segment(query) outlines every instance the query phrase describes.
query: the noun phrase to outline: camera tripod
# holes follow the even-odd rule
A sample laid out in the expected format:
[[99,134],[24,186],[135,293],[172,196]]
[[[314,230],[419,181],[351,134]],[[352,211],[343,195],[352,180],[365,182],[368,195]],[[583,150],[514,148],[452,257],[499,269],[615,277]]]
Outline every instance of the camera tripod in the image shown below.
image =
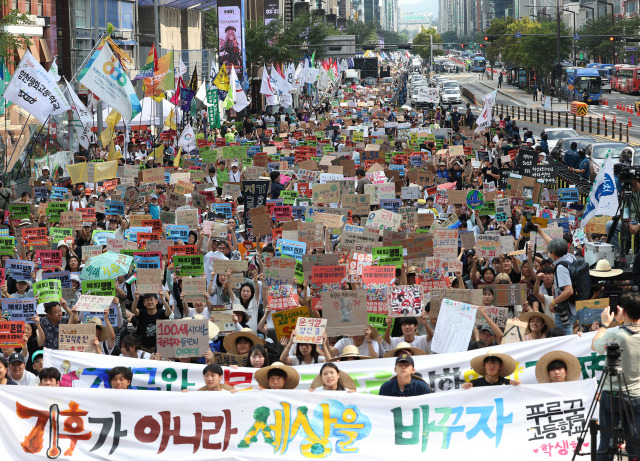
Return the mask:
[[609,244],[614,236],[622,215],[627,209],[629,212],[629,216],[623,217],[619,233],[620,249],[619,261],[621,267],[626,266],[628,254],[631,248],[631,231],[630,227],[631,223],[630,214],[632,210],[636,216],[640,216],[640,209],[639,205],[633,196],[632,186],[632,182],[622,179],[622,190],[620,197],[618,208],[615,215],[612,220],[613,222],[608,234],[606,242]]
[[[591,461],[597,461],[598,454],[622,455],[618,445],[623,441],[627,441],[627,446],[635,443],[637,452],[640,451],[639,431],[629,396],[626,380],[618,358],[611,358],[608,353],[602,376],[585,420],[587,421],[578,438],[578,443],[573,454],[572,461],[574,461],[577,455],[583,456],[590,455]],[[594,412],[598,402],[601,397],[604,385],[608,380],[610,389],[614,389],[613,384],[617,384],[617,388],[624,391],[610,392],[611,403],[610,414],[611,427],[603,427],[600,422],[593,418]],[[613,438],[605,452],[597,452],[597,432],[612,434]],[[580,453],[588,430],[590,434],[591,453]],[[620,416],[618,422],[615,418],[616,414]],[[627,425],[628,433],[623,430]]]

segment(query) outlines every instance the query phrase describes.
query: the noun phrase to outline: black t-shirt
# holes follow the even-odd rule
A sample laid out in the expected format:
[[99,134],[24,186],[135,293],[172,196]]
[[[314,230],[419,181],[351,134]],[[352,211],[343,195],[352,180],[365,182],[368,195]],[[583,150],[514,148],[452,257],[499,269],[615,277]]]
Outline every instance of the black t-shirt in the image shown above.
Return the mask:
[[155,314],[151,315],[149,314],[144,306],[138,306],[139,311],[137,329],[137,333],[143,346],[147,348],[155,348],[156,342],[156,320],[166,319],[166,316],[164,308],[158,308]]
[[[500,171],[497,167],[493,166],[491,167],[484,167],[482,168],[483,182],[497,182],[499,179],[500,175]],[[495,178],[486,174],[489,172],[498,176],[498,179]]]
[[506,378],[500,377],[497,382],[492,384],[492,383],[487,382],[484,376],[469,382],[473,384],[473,387],[483,387],[499,385],[509,385],[510,381]]

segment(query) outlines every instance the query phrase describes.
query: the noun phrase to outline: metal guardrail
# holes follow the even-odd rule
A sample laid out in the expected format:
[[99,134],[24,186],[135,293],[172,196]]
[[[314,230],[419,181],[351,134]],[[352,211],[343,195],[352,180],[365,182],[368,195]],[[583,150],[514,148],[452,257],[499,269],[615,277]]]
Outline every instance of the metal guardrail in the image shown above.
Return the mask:
[[475,105],[476,105],[476,101],[475,94],[473,93],[469,90],[464,87],[461,87],[463,96],[464,96],[469,100]]

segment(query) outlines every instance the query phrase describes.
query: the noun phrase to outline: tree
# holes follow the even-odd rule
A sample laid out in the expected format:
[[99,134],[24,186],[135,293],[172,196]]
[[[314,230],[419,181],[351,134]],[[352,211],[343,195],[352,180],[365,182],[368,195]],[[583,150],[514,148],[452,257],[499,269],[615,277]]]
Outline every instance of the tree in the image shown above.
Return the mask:
[[[418,34],[414,38],[412,45],[421,45],[412,50],[424,60],[429,60],[431,55],[431,36],[434,44],[438,44],[442,43],[442,40],[435,28],[426,28],[423,26]],[[442,55],[444,51],[434,48],[433,55]]]
[[364,44],[369,42],[373,42],[377,41],[377,37],[376,26],[373,22],[366,23],[349,20],[347,23],[347,26],[344,32],[347,35],[354,35],[356,44],[359,45]]
[[213,8],[204,12],[203,17],[203,30],[204,42],[205,48],[212,50],[217,50],[219,45],[218,38],[218,23],[217,8]]
[[[8,26],[29,24],[33,23],[29,19],[27,15],[21,13],[17,10],[13,9],[9,11],[7,15],[0,17],[0,58],[10,59],[15,55],[18,48],[23,49],[27,49],[32,43],[27,35],[10,33],[6,31]],[[8,6],[8,0],[0,0],[0,10],[4,7]]]
[[[624,58],[629,56],[624,51],[625,43],[616,39],[612,45],[609,36],[623,36],[627,34],[632,34],[639,28],[640,18],[636,17],[619,20],[612,24],[610,16],[601,16],[596,19],[591,21],[584,27],[580,31],[581,38],[579,41],[579,46],[580,50],[584,51],[593,59],[600,58],[601,61],[610,63],[614,62],[614,56],[612,53],[618,53],[618,57]],[[589,35],[595,35],[590,38]]]
[[485,51],[486,57],[491,63],[499,62],[501,58],[500,57],[506,46],[507,38],[501,35],[506,35],[508,32],[508,26],[515,21],[511,16],[504,19],[497,18],[492,21],[490,27],[485,31],[485,35],[491,37],[489,46],[487,46]]

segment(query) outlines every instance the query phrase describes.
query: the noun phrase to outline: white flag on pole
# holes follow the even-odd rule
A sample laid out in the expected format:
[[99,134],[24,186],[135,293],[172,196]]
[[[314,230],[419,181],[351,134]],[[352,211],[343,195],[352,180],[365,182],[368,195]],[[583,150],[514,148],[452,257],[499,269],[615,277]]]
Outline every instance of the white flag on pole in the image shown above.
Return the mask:
[[268,72],[265,65],[263,68],[261,85],[260,89],[260,93],[265,96],[267,105],[274,105],[278,104],[278,97],[276,96],[276,92],[272,86]]
[[64,113],[70,109],[69,104],[50,73],[45,70],[29,51],[26,51],[5,91],[2,97],[24,109],[40,121],[44,123],[49,116]]
[[93,125],[93,118],[91,114],[79,98],[69,83],[65,80],[69,96],[70,105],[73,112],[73,125],[77,134],[79,143],[86,149],[89,148],[91,129]]
[[178,143],[178,148],[182,147],[187,153],[195,149],[196,149],[196,145],[195,134],[193,129],[189,123],[184,129],[179,138]]
[[241,111],[249,105],[249,102],[240,82],[238,78],[234,67],[232,67],[232,71],[229,79],[233,79],[235,83],[234,85],[235,93],[233,109],[237,112]]
[[597,215],[615,216],[619,205],[612,159],[609,153],[605,159],[604,166],[599,172],[592,186],[587,204],[583,212],[582,218],[579,226],[583,229],[590,219]]

